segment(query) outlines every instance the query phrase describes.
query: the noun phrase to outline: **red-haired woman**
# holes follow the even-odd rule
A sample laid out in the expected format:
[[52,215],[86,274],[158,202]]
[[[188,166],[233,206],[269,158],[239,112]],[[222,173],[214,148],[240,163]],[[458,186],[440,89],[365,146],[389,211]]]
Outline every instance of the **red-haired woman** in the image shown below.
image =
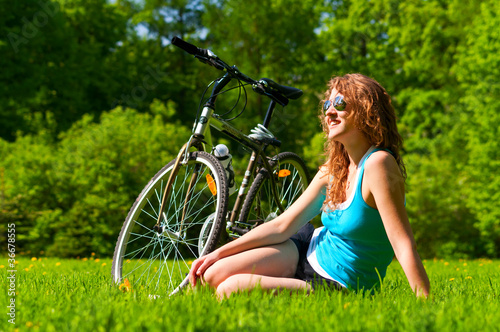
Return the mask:
[[[320,117],[327,137],[327,162],[321,167],[309,186],[299,199],[279,217],[254,229],[240,238],[194,261],[189,275],[191,284],[195,285],[198,279],[216,289],[219,297],[228,297],[231,293],[241,290],[250,290],[258,286],[263,289],[311,290],[319,286],[340,290],[370,290],[376,287],[395,255],[402,267],[413,291],[419,296],[428,296],[430,287],[428,278],[418,253],[405,208],[404,184],[406,173],[400,154],[402,139],[397,130],[395,113],[389,96],[383,87],[373,79],[360,74],[349,74],[342,77],[335,77],[330,80],[325,96],[323,111]],[[316,229],[307,222],[320,213],[324,227]]]

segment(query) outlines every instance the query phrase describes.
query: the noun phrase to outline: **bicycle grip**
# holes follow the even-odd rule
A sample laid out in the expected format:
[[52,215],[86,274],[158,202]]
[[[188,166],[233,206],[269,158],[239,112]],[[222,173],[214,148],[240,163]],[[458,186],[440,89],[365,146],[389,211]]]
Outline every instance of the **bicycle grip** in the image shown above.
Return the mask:
[[173,37],[171,41],[172,44],[182,49],[188,53],[196,56],[197,55],[202,55],[202,53],[199,48],[194,45],[187,42],[178,37]]

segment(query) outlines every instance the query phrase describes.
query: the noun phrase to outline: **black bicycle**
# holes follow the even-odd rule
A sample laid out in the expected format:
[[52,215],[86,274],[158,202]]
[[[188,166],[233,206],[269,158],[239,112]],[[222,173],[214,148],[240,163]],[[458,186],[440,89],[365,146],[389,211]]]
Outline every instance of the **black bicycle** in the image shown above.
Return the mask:
[[[208,49],[201,49],[174,36],[171,42],[201,61],[223,71],[224,75],[212,82],[209,87],[213,85],[212,92],[197,115],[192,134],[175,159],[171,161],[156,174],[141,192],[128,213],[118,239],[113,257],[112,276],[116,283],[127,281],[134,288],[146,287],[157,293],[175,294],[188,283],[187,274],[193,260],[214,250],[218,244],[240,236],[257,226],[278,216],[296,200],[309,184],[309,177],[306,166],[299,156],[290,152],[283,152],[271,157],[266,156],[266,149],[271,146],[277,148],[282,144],[268,129],[276,105],[286,106],[290,99],[297,99],[303,94],[300,89],[281,85],[267,78],[255,80],[240,72],[236,66],[229,66]],[[224,88],[233,80],[237,80],[240,90],[250,84],[254,92],[271,98],[264,121],[247,135],[229,124],[230,120],[215,113],[215,102],[218,96],[229,90]],[[215,129],[252,151],[238,191],[235,182],[230,153],[225,145],[213,146],[211,129]],[[228,211],[229,194],[237,194],[234,206]]]

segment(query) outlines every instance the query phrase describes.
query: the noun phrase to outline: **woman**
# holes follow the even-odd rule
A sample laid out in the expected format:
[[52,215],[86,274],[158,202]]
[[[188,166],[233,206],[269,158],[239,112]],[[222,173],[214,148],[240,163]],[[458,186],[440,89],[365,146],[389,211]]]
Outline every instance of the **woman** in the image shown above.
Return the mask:
[[[231,293],[241,290],[250,290],[258,286],[264,289],[312,290],[320,284],[336,289],[372,289],[385,275],[386,269],[395,254],[405,273],[412,289],[417,296],[428,296],[430,287],[428,278],[417,251],[405,208],[404,186],[405,170],[399,152],[403,141],[397,130],[395,113],[388,94],[382,86],[374,80],[360,74],[350,74],[330,79],[325,98],[323,113],[320,117],[327,137],[328,161],[321,167],[309,186],[299,199],[279,217],[256,228],[240,238],[194,261],[189,275],[191,284],[196,286],[197,278],[215,288],[219,297],[229,297]],[[315,229],[307,222],[321,212],[324,227]]]

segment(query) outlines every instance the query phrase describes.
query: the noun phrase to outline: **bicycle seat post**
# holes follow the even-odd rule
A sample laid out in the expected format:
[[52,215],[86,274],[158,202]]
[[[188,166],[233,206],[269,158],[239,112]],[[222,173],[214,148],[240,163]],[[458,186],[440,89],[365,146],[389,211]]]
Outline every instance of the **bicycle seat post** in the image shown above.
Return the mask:
[[276,103],[274,100],[271,100],[266,115],[264,119],[263,125],[265,128],[269,128],[270,123]]

